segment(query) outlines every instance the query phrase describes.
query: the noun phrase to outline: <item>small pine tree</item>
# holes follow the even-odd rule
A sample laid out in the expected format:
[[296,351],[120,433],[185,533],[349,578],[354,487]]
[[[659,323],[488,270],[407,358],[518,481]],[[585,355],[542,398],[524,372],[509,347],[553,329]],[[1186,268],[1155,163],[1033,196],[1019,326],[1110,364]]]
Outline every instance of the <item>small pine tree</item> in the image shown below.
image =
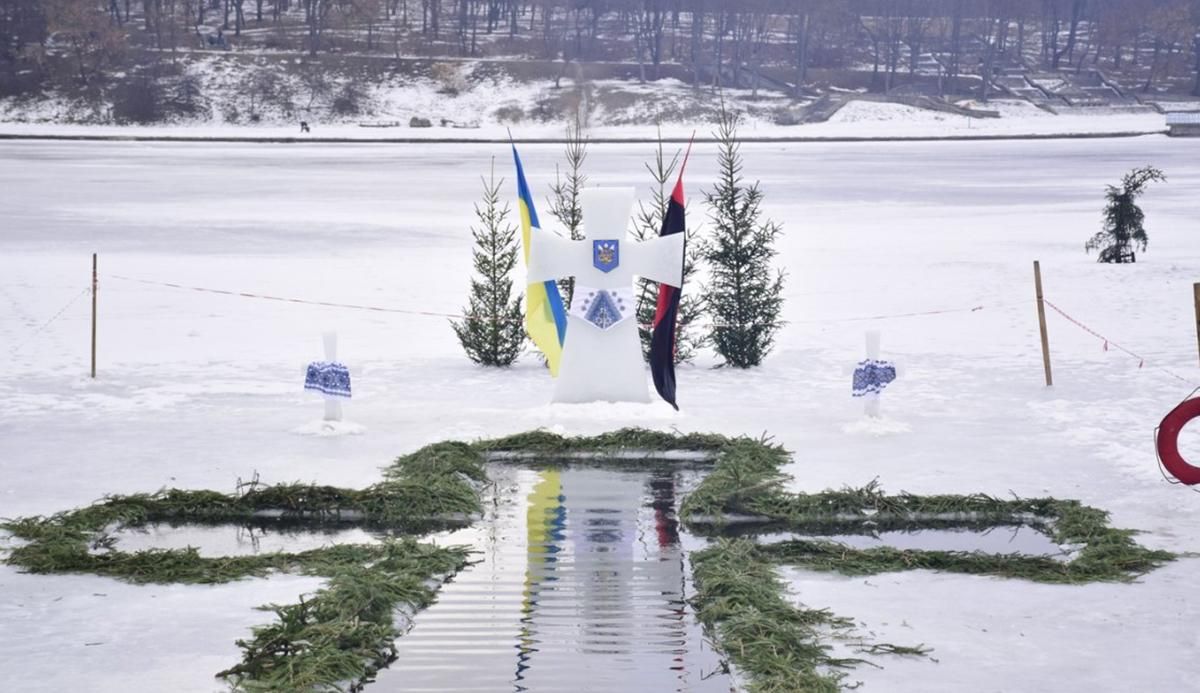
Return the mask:
[[511,365],[522,352],[525,339],[520,293],[514,298],[511,274],[517,262],[518,244],[516,226],[509,222],[510,206],[500,203],[500,191],[503,179],[496,181],[493,158],[490,177],[483,180],[484,190],[482,204],[475,204],[475,213],[480,226],[470,228],[475,242],[473,254],[476,277],[472,277],[469,301],[462,320],[452,321],[452,326],[469,359],[481,365],[502,367]]
[[[580,125],[577,121],[573,126],[569,125],[567,129],[565,150],[567,171],[564,179],[556,165],[556,179],[551,188],[552,194],[549,200],[549,210],[551,215],[558,220],[567,231],[572,240],[583,240],[581,194],[587,179],[582,170],[587,152],[587,140],[583,137]],[[560,292],[563,296],[565,305],[570,307],[573,294],[574,278],[565,278],[558,282]]]
[[760,221],[762,195],[757,182],[749,186],[743,183],[739,140],[737,134],[737,116],[722,106],[717,132],[719,176],[716,187],[705,195],[713,228],[706,240],[702,255],[709,265],[711,278],[704,291],[713,325],[710,337],[716,351],[730,367],[747,368],[759,365],[773,348],[775,335],[782,324],[779,319],[783,302],[784,273],[771,268],[771,260],[777,253],[773,244],[783,229],[769,219]]
[[1166,181],[1166,176],[1152,165],[1132,170],[1124,176],[1121,187],[1107,186],[1106,196],[1107,202],[1104,212],[1102,230],[1085,243],[1085,250],[1089,252],[1096,249],[1100,250],[1098,261],[1106,263],[1124,263],[1136,261],[1135,248],[1144,252],[1149,241],[1143,225],[1144,213],[1136,203],[1136,199],[1150,181]]
[[[680,151],[676,150],[669,161],[665,158],[660,129],[654,161],[644,163],[654,182],[649,206],[639,200],[639,208],[635,217],[633,235],[636,240],[643,241],[658,236],[670,201],[671,187],[680,159]],[[700,244],[692,242],[686,244],[683,274],[684,292],[681,297],[677,319],[676,344],[676,363],[690,362],[707,339],[704,335],[696,333],[694,327],[704,311],[704,302],[701,296],[686,291],[695,275],[700,252]],[[637,281],[637,303],[636,314],[644,357],[648,360],[652,334],[650,327],[655,317],[657,307],[658,283],[640,277]],[[696,236],[696,228],[686,228],[685,233],[689,241]]]

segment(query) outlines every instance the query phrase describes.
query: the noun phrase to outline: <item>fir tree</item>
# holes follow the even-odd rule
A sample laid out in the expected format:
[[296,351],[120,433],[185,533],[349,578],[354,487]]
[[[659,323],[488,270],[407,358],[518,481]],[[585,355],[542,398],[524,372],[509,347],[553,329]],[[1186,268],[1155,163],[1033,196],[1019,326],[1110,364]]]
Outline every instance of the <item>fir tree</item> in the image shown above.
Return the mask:
[[1143,192],[1146,185],[1152,181],[1166,181],[1165,175],[1155,167],[1147,166],[1130,171],[1124,176],[1121,187],[1107,186],[1106,196],[1107,202],[1104,212],[1102,230],[1085,243],[1085,251],[1100,249],[1098,261],[1106,263],[1136,262],[1135,248],[1145,252],[1148,240],[1143,224],[1144,214],[1135,199]]
[[475,242],[473,254],[476,277],[472,277],[469,301],[462,320],[452,322],[452,326],[467,355],[473,362],[487,366],[507,366],[512,364],[522,352],[525,338],[520,294],[514,297],[511,274],[517,262],[518,244],[516,227],[508,221],[510,208],[500,202],[500,189],[504,179],[496,181],[493,158],[491,176],[483,180],[484,192],[481,204],[475,204],[475,213],[480,226],[470,228]]
[[[567,231],[572,240],[583,240],[581,196],[587,178],[582,171],[587,152],[587,140],[583,137],[580,125],[577,121],[573,126],[567,128],[565,153],[567,170],[564,178],[556,165],[556,181],[551,188],[552,194],[549,200],[549,213],[558,220]],[[566,306],[570,307],[573,294],[574,278],[559,279],[558,285]]]
[[783,229],[771,220],[760,220],[762,195],[757,182],[749,186],[743,182],[740,143],[737,136],[737,116],[722,107],[717,133],[719,174],[716,187],[705,195],[713,228],[706,240],[702,255],[709,265],[711,280],[704,290],[710,315],[714,322],[710,335],[714,348],[727,365],[742,368],[760,365],[773,346],[776,333],[782,324],[779,319],[782,307],[783,272],[772,269],[771,261],[777,253],[774,244]]
[[[639,208],[635,217],[633,235],[637,241],[658,237],[668,207],[675,173],[680,163],[680,150],[676,150],[669,161],[665,157],[660,129],[653,162],[646,162],[645,166],[654,181],[649,205],[639,201]],[[688,293],[687,288],[694,277],[700,252],[700,244],[690,241],[686,246],[683,275],[684,283],[677,320],[676,345],[676,363],[691,361],[707,339],[704,335],[696,333],[693,323],[697,323],[704,309],[703,299],[694,292]],[[653,322],[657,307],[658,283],[640,277],[637,281],[637,304],[636,313],[644,357],[648,360],[652,333],[650,326]],[[695,237],[696,231],[694,227],[684,230],[689,241]]]

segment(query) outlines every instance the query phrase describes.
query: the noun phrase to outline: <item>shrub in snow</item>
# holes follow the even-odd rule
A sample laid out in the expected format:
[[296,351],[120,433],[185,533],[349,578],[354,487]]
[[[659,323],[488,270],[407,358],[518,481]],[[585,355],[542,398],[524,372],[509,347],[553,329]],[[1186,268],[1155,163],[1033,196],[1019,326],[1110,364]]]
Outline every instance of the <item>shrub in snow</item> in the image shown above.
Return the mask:
[[432,64],[431,71],[431,76],[439,85],[437,93],[446,95],[455,96],[468,89],[468,82],[460,67],[454,63],[440,62]]
[[788,107],[781,107],[772,112],[772,120],[774,124],[782,126],[792,126],[801,124],[803,121],[802,115]]
[[520,123],[524,118],[525,114],[523,109],[517,105],[506,105],[497,109],[494,114],[497,121],[503,123]]
[[252,122],[260,122],[265,117],[269,117],[273,114],[283,114],[289,117],[294,109],[294,95],[292,86],[275,67],[264,65],[256,68],[240,81],[237,93],[237,100],[245,117]]
[[718,161],[719,172],[716,188],[704,194],[713,228],[702,249],[702,256],[709,265],[711,279],[704,292],[713,322],[710,338],[716,351],[724,360],[724,365],[747,368],[759,365],[773,347],[775,335],[782,324],[779,320],[782,304],[783,272],[772,269],[771,262],[777,252],[773,244],[783,229],[771,220],[762,220],[760,207],[762,195],[757,182],[747,186],[742,179],[742,162],[736,128],[738,117],[722,107],[717,134],[719,144]]
[[162,118],[164,95],[160,82],[149,75],[140,75],[120,83],[113,91],[113,118],[119,123],[152,123]]
[[353,82],[349,82],[343,86],[333,101],[331,107],[333,112],[338,115],[357,115],[361,110],[360,104],[364,95],[358,85]]
[[473,252],[475,276],[471,281],[469,301],[462,320],[452,321],[452,326],[466,354],[473,362],[487,366],[509,366],[521,354],[525,338],[520,295],[514,297],[511,275],[517,261],[518,246],[515,226],[508,221],[510,210],[507,204],[500,204],[500,189],[502,182],[494,178],[494,158],[490,178],[484,180],[483,202],[474,207],[480,225],[471,229],[475,244]]
[[200,112],[203,107],[207,102],[204,96],[202,78],[196,74],[187,74],[182,76],[171,92],[170,98],[172,107],[181,114],[188,115],[195,115]]
[[1144,214],[1135,199],[1143,192],[1146,185],[1152,181],[1166,181],[1165,175],[1157,168],[1147,166],[1130,171],[1124,176],[1121,187],[1107,186],[1106,196],[1107,202],[1104,212],[1103,229],[1085,243],[1085,251],[1100,250],[1098,261],[1108,263],[1136,262],[1135,248],[1145,251],[1148,240],[1143,224]]
[[432,123],[430,119],[415,116],[410,119],[409,126],[413,128],[427,128],[432,127]]

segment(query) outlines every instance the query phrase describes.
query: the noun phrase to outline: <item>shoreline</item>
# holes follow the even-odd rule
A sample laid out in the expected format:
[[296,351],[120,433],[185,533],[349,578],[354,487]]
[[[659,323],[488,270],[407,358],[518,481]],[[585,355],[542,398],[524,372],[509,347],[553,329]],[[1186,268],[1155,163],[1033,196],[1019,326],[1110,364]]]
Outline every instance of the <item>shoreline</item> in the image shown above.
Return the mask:
[[[0,141],[78,141],[123,142],[303,144],[509,144],[565,144],[567,140],[561,137],[506,137],[482,136],[477,138],[459,137],[301,137],[221,135],[169,135],[23,133],[0,132]],[[1167,134],[1167,127],[1157,129],[1108,132],[1048,133],[997,133],[934,135],[894,135],[768,136],[743,136],[738,139],[744,143],[835,143],[1035,140],[1127,138]],[[642,144],[659,142],[659,138],[632,137],[588,137],[589,144]],[[688,144],[690,137],[661,137],[663,144]],[[714,142],[714,138],[708,135],[694,138],[700,142]]]

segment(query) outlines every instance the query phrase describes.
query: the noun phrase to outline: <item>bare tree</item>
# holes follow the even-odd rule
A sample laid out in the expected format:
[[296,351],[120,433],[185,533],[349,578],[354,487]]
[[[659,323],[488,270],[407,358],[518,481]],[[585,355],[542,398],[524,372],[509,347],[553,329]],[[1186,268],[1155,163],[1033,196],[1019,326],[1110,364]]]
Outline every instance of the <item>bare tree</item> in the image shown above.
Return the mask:
[[655,78],[658,78],[658,67],[661,63],[664,26],[667,12],[665,0],[631,0],[625,12],[632,26],[632,33],[634,41],[634,49],[639,67],[639,78],[643,83],[646,79],[645,64],[647,57],[655,68]]
[[1193,0],[1190,9],[1190,15],[1193,33],[1194,32],[1192,45],[1194,56],[1194,85],[1191,93],[1195,96],[1200,96],[1200,0]]
[[[1062,57],[1067,57],[1068,64],[1073,61],[1074,52],[1079,24],[1085,5],[1086,0],[1066,0],[1068,4],[1065,8],[1063,0],[1045,0],[1045,6],[1049,13],[1051,20],[1044,30],[1049,33],[1049,41],[1048,48],[1051,60],[1051,69],[1059,70]],[[1067,42],[1062,48],[1058,48],[1061,29],[1061,21],[1064,17],[1064,10],[1066,14],[1068,30]]]
[[108,15],[90,0],[45,0],[45,7],[48,33],[56,41],[67,45],[74,62],[74,67],[81,83],[87,85],[92,77],[99,75],[106,64],[115,60],[125,49],[125,35]]
[[1142,92],[1150,92],[1155,79],[1160,73],[1165,77],[1170,75],[1172,57],[1177,53],[1181,53],[1184,46],[1195,43],[1196,30],[1191,21],[1191,15],[1188,0],[1161,0],[1151,9],[1146,19],[1146,28],[1153,37],[1154,45],[1150,68],[1142,88]]
[[989,98],[996,58],[1006,39],[1009,26],[1009,14],[1011,10],[1011,0],[989,0],[987,8],[986,26],[986,32],[983,38],[985,45],[984,57],[980,70],[980,75],[982,82],[980,88],[980,99],[986,102]]
[[305,22],[307,29],[307,38],[309,54],[316,57],[322,46],[321,41],[324,32],[328,25],[329,18],[334,5],[333,0],[304,0]]

